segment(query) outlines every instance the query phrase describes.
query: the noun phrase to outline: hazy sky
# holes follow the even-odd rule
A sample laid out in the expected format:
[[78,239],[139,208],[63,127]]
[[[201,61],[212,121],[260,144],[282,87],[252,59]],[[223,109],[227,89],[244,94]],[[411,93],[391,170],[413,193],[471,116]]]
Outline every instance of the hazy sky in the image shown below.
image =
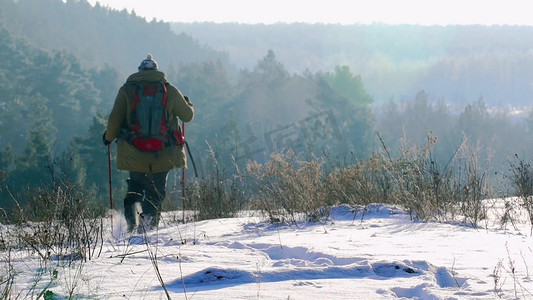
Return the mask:
[[433,24],[445,25],[450,24],[494,24],[533,25],[532,0],[526,0],[364,0],[264,0],[260,1],[252,0],[118,0],[88,0],[93,6],[97,1],[102,5],[121,10],[125,8],[129,11],[134,9],[137,15],[145,17],[149,22],[153,18],[166,21],[190,22],[199,21],[253,23],[262,23],[269,24],[278,22],[337,23],[345,24],[381,22],[391,24],[399,24],[403,23],[428,25]]

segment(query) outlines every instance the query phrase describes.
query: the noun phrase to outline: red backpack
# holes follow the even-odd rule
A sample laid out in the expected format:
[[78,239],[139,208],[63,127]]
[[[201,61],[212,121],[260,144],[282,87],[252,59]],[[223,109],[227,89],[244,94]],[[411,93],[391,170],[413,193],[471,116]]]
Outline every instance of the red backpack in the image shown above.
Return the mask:
[[170,124],[167,97],[167,88],[164,82],[159,81],[157,82],[141,82],[135,83],[136,88],[132,98],[131,108],[130,123],[128,127],[129,132],[128,137],[130,143],[140,150],[154,152],[161,151],[165,145],[182,145],[185,141],[180,131],[170,131]]

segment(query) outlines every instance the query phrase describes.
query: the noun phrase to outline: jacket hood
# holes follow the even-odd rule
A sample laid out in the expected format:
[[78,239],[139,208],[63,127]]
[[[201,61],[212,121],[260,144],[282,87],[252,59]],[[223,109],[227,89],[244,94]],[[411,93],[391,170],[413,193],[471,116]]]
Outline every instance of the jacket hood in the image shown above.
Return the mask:
[[127,82],[149,81],[159,81],[163,80],[164,82],[168,82],[164,73],[158,70],[144,70],[136,73],[132,74],[128,77]]

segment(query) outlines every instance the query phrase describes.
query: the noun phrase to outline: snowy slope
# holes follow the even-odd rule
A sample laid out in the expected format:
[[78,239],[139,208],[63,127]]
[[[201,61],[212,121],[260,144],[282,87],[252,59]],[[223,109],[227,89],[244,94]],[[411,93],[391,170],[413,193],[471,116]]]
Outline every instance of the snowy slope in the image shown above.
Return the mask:
[[[498,222],[487,221],[483,230],[460,224],[430,223],[412,221],[407,213],[390,206],[375,205],[367,208],[363,219],[360,211],[355,215],[351,208],[344,206],[334,208],[329,221],[323,223],[274,226],[257,217],[221,219],[178,225],[167,222],[156,232],[148,233],[149,244],[124,238],[112,238],[110,233],[99,257],[82,264],[74,263],[69,266],[57,266],[58,277],[48,289],[59,299],[73,291],[81,299],[167,299],[166,290],[170,299],[498,299],[533,299],[533,285],[529,272],[533,272],[533,241],[528,223],[517,224],[517,228],[502,229]],[[14,290],[28,289],[43,266],[23,253],[14,253],[14,267],[18,270]],[[156,270],[159,270],[165,289],[158,279]],[[492,218],[497,219],[501,214],[495,214]],[[40,286],[47,281],[40,279]]]

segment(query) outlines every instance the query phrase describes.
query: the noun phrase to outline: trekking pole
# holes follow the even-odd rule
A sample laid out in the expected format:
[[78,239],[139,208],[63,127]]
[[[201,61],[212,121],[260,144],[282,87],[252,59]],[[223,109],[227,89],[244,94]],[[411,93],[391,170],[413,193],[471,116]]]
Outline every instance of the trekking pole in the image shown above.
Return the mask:
[[[185,122],[182,121],[182,134],[184,139],[184,143],[187,151],[191,160],[195,174],[195,177],[198,177],[197,169],[188,144],[186,140],[185,139]],[[185,206],[186,200],[185,189],[186,185],[185,180],[186,176],[185,175],[185,167],[183,167],[182,170],[182,196],[183,216],[183,220],[185,224]]]
[[[182,171],[182,211],[183,221],[185,224],[185,212],[186,204],[185,185],[186,187],[185,178],[185,166],[183,166]],[[185,141],[185,122],[182,121],[182,134]]]
[[188,144],[186,140],[185,142],[186,148],[192,163],[195,175],[195,177],[198,177],[197,169],[193,158]]
[[111,153],[110,149],[111,147],[109,143],[108,146],[107,144],[108,148],[107,154],[108,158],[109,184],[109,195],[111,215],[110,214],[111,226],[111,230],[113,233],[113,211],[112,213],[113,207],[112,187],[112,180],[111,161]]

